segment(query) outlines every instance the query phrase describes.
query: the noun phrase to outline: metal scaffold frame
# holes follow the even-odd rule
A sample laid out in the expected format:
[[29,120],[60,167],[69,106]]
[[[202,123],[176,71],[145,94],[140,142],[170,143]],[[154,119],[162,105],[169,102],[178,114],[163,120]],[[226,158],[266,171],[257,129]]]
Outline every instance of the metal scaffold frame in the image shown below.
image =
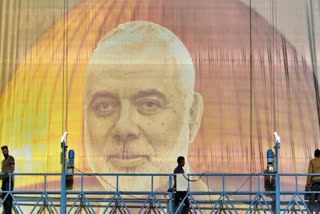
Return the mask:
[[[79,185],[78,190],[48,190],[48,177],[55,177],[56,181],[55,184],[59,183],[59,178],[65,178],[61,173],[9,173],[9,180],[14,176],[16,180],[19,176],[28,177],[34,177],[39,176],[43,177],[43,188],[39,190],[23,190],[1,191],[3,198],[0,204],[1,206],[8,196],[12,196],[13,204],[13,208],[16,213],[41,213],[43,209],[47,209],[51,213],[58,213],[59,208],[66,207],[66,213],[78,213],[81,209],[85,210],[89,213],[113,213],[113,211],[119,210],[123,213],[147,213],[152,210],[156,213],[173,213],[174,201],[174,193],[170,190],[173,186],[172,182],[174,174],[99,174],[99,176],[112,178],[116,180],[116,185],[113,191],[98,190],[92,191],[87,190],[84,180],[89,177],[98,175],[94,173],[86,174],[82,173],[66,174],[66,176],[72,176],[76,177]],[[188,174],[186,178],[188,181],[188,191],[183,200],[179,202],[176,214],[184,204],[184,200],[188,198],[190,205],[190,211],[194,213],[219,213],[224,210],[227,213],[252,213],[258,211],[264,213],[287,213],[294,211],[301,213],[310,213],[308,206],[308,200],[304,200],[304,195],[312,193],[320,193],[301,190],[305,185],[300,180],[305,180],[305,176],[317,174],[279,174],[279,178],[284,181],[290,179],[295,183],[290,185],[291,190],[279,183],[279,191],[268,191],[264,190],[261,180],[266,176],[275,176],[277,173],[241,174],[229,174],[209,173],[207,174]],[[119,178],[133,176],[146,177],[150,178],[151,187],[150,190],[138,191],[122,191],[119,187]],[[212,181],[220,180],[211,191],[208,186],[208,191],[199,191],[191,190],[193,184],[191,179],[196,176],[206,178]],[[160,191],[154,190],[154,179],[160,176],[165,176],[168,180],[168,190],[164,191]],[[254,180],[251,183],[255,185],[252,191],[243,190],[243,185],[250,179]],[[239,181],[245,179],[243,183],[235,185],[233,181]],[[273,205],[277,204],[277,199],[280,206],[279,210]],[[237,190],[231,190],[229,186],[236,186]],[[60,198],[65,198],[63,202]],[[280,194],[279,198],[275,197]]]

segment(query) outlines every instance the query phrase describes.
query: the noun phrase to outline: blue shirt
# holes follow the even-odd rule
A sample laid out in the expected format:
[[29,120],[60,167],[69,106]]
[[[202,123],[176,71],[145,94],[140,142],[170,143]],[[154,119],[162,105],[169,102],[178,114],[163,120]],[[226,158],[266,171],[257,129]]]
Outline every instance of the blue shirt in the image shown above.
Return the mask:
[[175,169],[174,172],[174,174],[180,174],[184,173],[184,172],[183,168],[178,165]]

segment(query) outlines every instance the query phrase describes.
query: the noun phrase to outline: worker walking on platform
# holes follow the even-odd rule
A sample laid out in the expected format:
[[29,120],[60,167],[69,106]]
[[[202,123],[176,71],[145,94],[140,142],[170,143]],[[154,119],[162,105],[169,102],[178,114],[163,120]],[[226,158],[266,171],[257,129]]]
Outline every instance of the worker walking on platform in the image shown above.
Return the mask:
[[[320,150],[318,149],[316,149],[314,153],[315,158],[309,161],[308,174],[314,173],[319,174],[320,174]],[[312,193],[311,192],[309,200],[310,204],[310,209],[311,213],[315,212],[317,213],[319,212],[320,202],[320,194]],[[307,187],[313,191],[320,191],[320,176],[316,175],[318,176],[308,176],[307,179]],[[316,201],[317,198],[317,203]]]

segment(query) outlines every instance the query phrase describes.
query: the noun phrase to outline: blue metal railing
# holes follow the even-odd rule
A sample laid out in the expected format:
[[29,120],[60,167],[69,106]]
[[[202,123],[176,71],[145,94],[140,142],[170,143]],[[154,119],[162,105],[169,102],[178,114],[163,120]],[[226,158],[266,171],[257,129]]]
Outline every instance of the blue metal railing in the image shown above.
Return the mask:
[[[10,182],[13,175],[17,178],[38,176],[43,177],[43,182],[38,189],[22,188],[18,188],[13,190],[1,191],[2,195],[1,206],[8,197],[12,196],[13,208],[17,213],[40,213],[46,209],[53,213],[58,213],[62,205],[66,208],[66,213],[77,213],[81,210],[85,210],[89,213],[111,213],[119,209],[124,213],[148,213],[148,211],[154,211],[154,213],[178,213],[184,205],[184,201],[188,200],[190,205],[189,209],[194,213],[218,213],[221,211],[228,213],[252,213],[257,210],[266,213],[275,213],[277,200],[280,208],[277,212],[288,213],[292,211],[297,211],[301,213],[310,213],[308,206],[308,200],[304,200],[304,195],[312,193],[320,193],[305,191],[304,187],[307,176],[312,174],[283,174],[279,173],[280,180],[279,187],[279,198],[276,197],[277,191],[266,191],[264,185],[264,176],[275,176],[275,173],[271,174],[219,174],[215,173],[199,174],[188,174],[186,178],[188,181],[188,190],[181,201],[175,202],[174,192],[170,191],[173,185],[172,179],[174,174],[86,174],[79,173],[67,174],[65,176],[73,176],[75,181],[75,188],[72,190],[62,190],[58,183],[63,177],[61,173],[8,173]],[[119,179],[126,176],[135,177],[144,177],[150,179],[150,189],[135,191],[128,190],[122,191],[120,186]],[[91,190],[86,185],[89,183],[84,181],[93,176],[108,177],[112,177],[116,184],[110,191],[103,188],[99,190]],[[155,178],[161,177],[167,178],[167,184],[165,189],[156,189]],[[197,179],[194,183],[192,178],[202,176],[202,179]],[[198,189],[199,183],[202,183],[202,188]]]

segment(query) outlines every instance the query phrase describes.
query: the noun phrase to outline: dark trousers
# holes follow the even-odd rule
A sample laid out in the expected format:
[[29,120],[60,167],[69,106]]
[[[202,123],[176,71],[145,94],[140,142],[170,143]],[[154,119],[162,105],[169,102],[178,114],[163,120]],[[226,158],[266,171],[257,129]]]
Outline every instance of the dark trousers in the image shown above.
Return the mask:
[[[310,205],[310,209],[311,213],[315,211],[317,213],[319,212],[320,204],[320,194],[314,193],[310,193],[310,197],[309,199]],[[311,191],[320,191],[320,180],[316,180],[312,182]]]
[[[7,214],[11,214],[12,212],[12,196],[9,194],[6,198],[4,202],[3,201],[4,213]],[[9,176],[4,175],[3,177],[2,184],[2,191],[9,191],[9,180]],[[13,180],[11,180],[11,187],[10,189],[13,190]],[[2,193],[2,198],[4,199],[6,195],[6,193]]]
[[[177,208],[178,208],[180,203],[181,203],[185,196],[186,196],[187,192],[176,192],[174,200],[175,207],[174,212],[175,213]],[[181,214],[187,214],[189,210],[189,204],[190,206],[189,201],[187,196],[184,202],[184,206],[181,207],[182,209],[180,213]]]

